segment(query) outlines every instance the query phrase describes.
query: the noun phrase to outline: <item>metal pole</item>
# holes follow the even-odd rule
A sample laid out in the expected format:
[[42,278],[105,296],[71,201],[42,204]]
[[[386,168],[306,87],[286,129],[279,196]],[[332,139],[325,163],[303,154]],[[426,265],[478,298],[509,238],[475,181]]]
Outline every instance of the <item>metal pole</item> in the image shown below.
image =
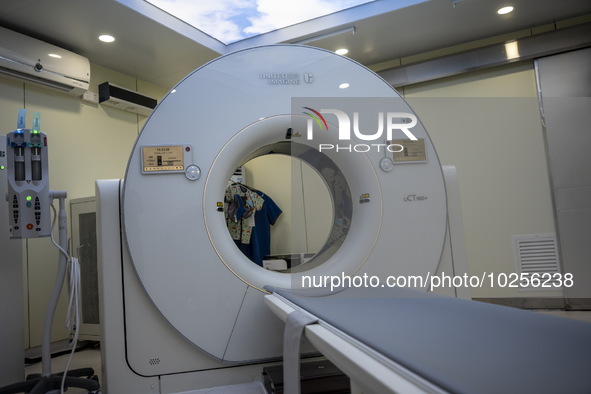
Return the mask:
[[[51,342],[52,326],[55,313],[65,278],[67,266],[67,257],[61,250],[59,253],[59,261],[54,288],[45,315],[43,336],[42,345],[42,376],[51,376]],[[67,192],[63,191],[50,191],[50,199],[59,199],[58,227],[59,231],[59,246],[66,252],[68,248],[67,227],[67,220],[65,204],[65,200],[67,196]]]

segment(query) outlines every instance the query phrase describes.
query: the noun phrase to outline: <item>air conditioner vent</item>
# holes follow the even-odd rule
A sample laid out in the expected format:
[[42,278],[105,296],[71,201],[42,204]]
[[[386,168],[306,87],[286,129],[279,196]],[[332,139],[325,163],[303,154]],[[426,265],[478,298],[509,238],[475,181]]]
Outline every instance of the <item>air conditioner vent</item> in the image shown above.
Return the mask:
[[516,272],[520,275],[527,274],[530,278],[534,274],[539,274],[534,276],[540,279],[541,283],[535,282],[535,285],[526,286],[523,288],[542,290],[555,290],[560,288],[559,285],[558,277],[552,275],[560,273],[559,259],[556,234],[535,234],[533,235],[519,235],[513,236]]

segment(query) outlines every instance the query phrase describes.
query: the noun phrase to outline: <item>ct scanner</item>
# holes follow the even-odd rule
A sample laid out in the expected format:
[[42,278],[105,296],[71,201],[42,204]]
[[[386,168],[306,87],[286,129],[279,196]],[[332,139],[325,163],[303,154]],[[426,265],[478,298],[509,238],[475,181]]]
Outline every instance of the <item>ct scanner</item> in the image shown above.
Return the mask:
[[[449,257],[447,194],[443,171],[429,136],[410,108],[390,85],[362,66],[349,59],[324,50],[294,45],[276,45],[243,50],[216,59],[188,75],[165,97],[147,121],[132,152],[124,180],[97,181],[103,381],[107,393],[158,393],[191,392],[223,386],[219,392],[231,392],[229,386],[257,393],[262,366],[280,363],[283,354],[284,324],[273,312],[284,318],[295,305],[286,294],[265,302],[274,289],[330,293],[330,289],[300,289],[303,275],[318,277],[371,275],[385,282],[387,276],[432,276],[446,263],[450,271],[466,272],[461,258],[453,266]],[[237,248],[227,231],[223,200],[229,178],[237,168],[252,158],[270,154],[285,154],[307,162],[320,175],[332,195],[333,223],[325,245],[309,262],[287,273],[266,270],[250,262]],[[306,340],[301,351],[305,356],[318,353]],[[412,390],[439,391],[431,383]],[[462,251],[460,236],[455,251]],[[369,393],[374,386],[363,386]]]

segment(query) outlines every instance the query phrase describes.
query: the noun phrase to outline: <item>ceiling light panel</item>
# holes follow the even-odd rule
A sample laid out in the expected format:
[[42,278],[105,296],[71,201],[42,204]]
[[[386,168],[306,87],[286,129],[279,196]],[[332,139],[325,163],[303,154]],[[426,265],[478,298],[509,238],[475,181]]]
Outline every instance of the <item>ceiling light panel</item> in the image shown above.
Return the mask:
[[302,0],[297,2],[292,0],[276,0],[272,1],[258,0],[218,0],[212,1],[176,0],[144,0],[160,9],[193,26],[224,43],[228,44],[272,31],[280,29],[364,4],[373,2],[375,0]]

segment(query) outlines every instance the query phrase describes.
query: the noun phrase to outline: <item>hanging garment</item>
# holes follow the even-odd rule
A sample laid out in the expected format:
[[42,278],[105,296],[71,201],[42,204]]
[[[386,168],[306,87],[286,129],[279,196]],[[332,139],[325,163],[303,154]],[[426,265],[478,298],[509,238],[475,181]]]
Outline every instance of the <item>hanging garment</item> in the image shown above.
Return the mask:
[[255,211],[254,218],[255,225],[252,229],[250,243],[246,244],[235,241],[240,250],[252,261],[261,266],[263,265],[263,258],[270,254],[271,236],[271,225],[274,225],[279,217],[283,212],[272,199],[268,195],[258,192],[264,201],[261,210]]
[[262,208],[265,200],[257,193],[244,185],[233,183],[226,188],[224,201],[228,204],[226,219],[228,229],[233,240],[238,241],[244,244],[249,244],[251,238],[252,230],[256,222],[254,213]]

